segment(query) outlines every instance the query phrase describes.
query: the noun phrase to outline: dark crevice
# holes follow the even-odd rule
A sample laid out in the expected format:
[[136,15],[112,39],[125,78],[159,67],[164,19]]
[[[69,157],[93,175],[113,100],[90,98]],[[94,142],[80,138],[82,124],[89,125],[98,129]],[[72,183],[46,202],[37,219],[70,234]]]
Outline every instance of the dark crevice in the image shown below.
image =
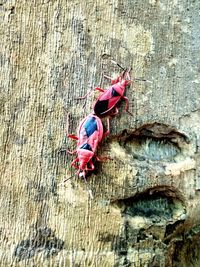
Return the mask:
[[[154,224],[161,223],[166,226],[165,236],[172,234],[172,232],[176,230],[180,223],[184,222],[186,215],[186,209],[184,203],[183,198],[179,192],[173,188],[167,187],[163,187],[159,186],[154,188],[149,189],[142,193],[139,193],[132,197],[125,199],[121,199],[113,202],[113,205],[117,206],[121,210],[122,216],[126,219],[137,217],[142,217],[148,219],[149,222],[146,224]],[[176,217],[178,213],[180,217]]]
[[[184,205],[183,197],[175,188],[167,186],[158,186],[153,188],[149,189],[142,193],[139,193],[132,197],[126,199],[122,199],[112,202],[113,205],[121,210],[121,214],[124,221],[120,235],[114,238],[112,244],[112,248],[118,256],[115,266],[125,266],[122,264],[129,263],[129,262],[134,249],[137,254],[137,248],[140,248],[141,244],[148,244],[150,251],[153,244],[157,244],[164,252],[167,248],[168,244],[164,242],[167,237],[171,235],[184,223],[184,218],[178,215],[186,214],[186,209]],[[156,256],[154,266],[162,266],[155,264],[162,262],[162,254]]]
[[148,124],[144,125],[136,130],[135,132],[134,130],[134,135],[138,136],[140,135],[148,137],[163,138],[172,139],[181,138],[185,141],[187,142],[189,141],[187,136],[176,129],[168,125],[160,123],[151,123],[153,124]]
[[182,139],[184,141],[188,143],[189,142],[189,138],[186,135],[186,134],[180,132],[175,128],[171,126],[165,124],[154,122],[156,123],[152,123],[146,124],[131,132],[129,130],[125,129],[122,131],[121,136],[121,137],[125,138],[133,136],[137,137],[141,136],[144,137],[151,137],[160,139],[164,138],[170,140]]
[[125,147],[127,154],[132,155],[134,159],[140,160],[163,161],[169,161],[174,162],[177,156],[182,153],[183,146],[189,142],[187,136],[175,129],[170,126],[164,124],[157,123],[149,124],[144,125],[136,130],[131,132],[126,129],[123,130],[121,134],[117,138],[121,146]]
[[199,243],[200,237],[200,227],[198,226],[197,226],[185,233],[181,235],[179,239],[175,240],[173,247],[173,254],[170,256],[172,260],[173,264],[174,267],[180,267],[178,266],[185,267],[199,267],[200,265],[200,241]]
[[185,220],[178,220],[180,221],[176,221],[175,223],[167,225],[166,228],[165,237],[167,237],[172,234],[174,233],[174,230],[175,232],[177,228],[184,223]]
[[139,193],[132,197],[118,200],[113,202],[113,204],[116,204],[120,206],[124,205],[127,206],[133,205],[132,204],[142,200],[145,200],[161,198],[167,198],[171,201],[174,199],[176,199],[181,202],[183,202],[183,197],[175,188],[167,186],[155,186],[157,187],[150,188],[145,191],[141,193]]
[[144,137],[140,136],[140,137],[131,136],[124,142],[124,146],[128,153],[128,154],[132,154],[133,157],[139,160],[143,160],[145,159],[155,161],[165,160],[165,161],[169,160],[172,161],[181,151],[177,144],[163,138],[161,139],[152,138]]

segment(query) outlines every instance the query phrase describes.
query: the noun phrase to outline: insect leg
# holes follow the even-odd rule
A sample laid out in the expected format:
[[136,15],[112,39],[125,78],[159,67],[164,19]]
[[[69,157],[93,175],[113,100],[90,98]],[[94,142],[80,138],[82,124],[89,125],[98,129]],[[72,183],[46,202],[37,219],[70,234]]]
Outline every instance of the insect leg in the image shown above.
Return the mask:
[[89,163],[90,164],[90,168],[87,168],[87,170],[91,171],[95,169],[95,167],[91,159]]
[[112,158],[108,157],[99,157],[95,155],[96,160],[99,161],[104,161],[108,159],[110,160]]
[[127,97],[123,96],[122,95],[122,99],[124,99],[126,103],[126,107],[125,108],[126,112],[127,112],[132,116],[134,115],[128,110],[129,108],[129,102]]
[[118,108],[116,107],[114,107],[114,109],[112,113],[109,114],[112,116],[114,116],[118,114],[119,112]]
[[78,158],[75,158],[73,162],[71,163],[71,167],[72,166],[77,169],[79,169],[79,167],[75,164],[80,161],[79,160]]
[[107,117],[107,131],[103,134],[103,138],[107,136],[108,134],[109,136],[110,130],[110,119],[111,118]]
[[109,76],[105,75],[104,76],[104,77],[112,81],[111,82],[112,85],[117,83],[118,82],[119,82],[121,76],[119,76],[115,79]]
[[70,134],[69,134],[66,136],[74,140],[78,140],[78,137],[74,135]]
[[107,91],[99,87],[96,87],[95,90],[97,90],[101,92],[104,92]]
[[94,91],[96,89],[92,89],[83,96],[76,98],[74,99],[81,100],[79,99],[84,99]]
[[57,152],[59,153],[65,151],[70,154],[72,155],[76,153],[76,150],[72,151],[70,151],[66,149],[61,149]]
[[67,152],[68,153],[72,155],[76,153],[76,150],[72,151],[66,150]]

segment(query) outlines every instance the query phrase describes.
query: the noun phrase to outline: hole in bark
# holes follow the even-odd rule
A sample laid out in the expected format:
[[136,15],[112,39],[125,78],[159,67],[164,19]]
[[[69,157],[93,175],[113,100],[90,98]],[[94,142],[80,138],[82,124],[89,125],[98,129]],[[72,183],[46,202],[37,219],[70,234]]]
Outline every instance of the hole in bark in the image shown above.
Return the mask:
[[172,140],[173,138],[175,142],[176,139],[182,139],[187,142],[189,142],[189,141],[186,135],[182,133],[181,133],[176,129],[168,125],[163,124],[159,123],[151,123],[153,124],[148,124],[144,125],[136,130],[133,134],[136,136],[141,136],[141,135],[145,137],[164,138]]
[[[175,188],[167,186],[158,186],[137,194],[133,197],[112,202],[120,208],[124,220],[122,226],[120,235],[115,238],[112,244],[112,248],[119,257],[116,267],[126,260],[131,258],[134,252],[139,254],[137,249],[139,248],[141,252],[148,247],[149,255],[155,252],[155,247],[158,243],[163,252],[166,248],[166,244],[163,242],[166,236],[166,227],[169,225],[173,226],[167,230],[171,233],[179,226],[179,222],[183,222],[186,214],[186,210],[184,205],[183,198],[179,192]],[[155,265],[150,266],[165,266],[160,263],[159,255],[156,255],[155,260]]]
[[173,161],[177,155],[181,154],[181,149],[182,145],[189,141],[185,134],[179,132],[175,129],[167,125],[158,123],[154,123],[152,124],[148,124],[141,127],[134,131],[135,132],[130,133],[126,130],[123,131],[120,137],[120,141],[126,150],[129,155],[131,154],[134,158],[141,160],[150,159],[148,160],[157,161],[163,160],[168,161]]
[[127,139],[125,143],[125,147],[128,153],[128,154],[132,154],[134,158],[136,158],[140,160],[149,159],[154,161],[165,160],[171,160],[180,153],[180,148],[175,144],[165,139],[158,139],[154,138],[140,137],[131,136],[131,137]]
[[150,189],[142,193],[137,194],[133,197],[117,201],[117,205],[122,208],[122,212],[123,216],[138,217],[144,217],[150,220],[151,222],[156,223],[163,221],[167,222],[171,222],[183,219],[186,212],[185,207],[181,198],[180,194],[177,193],[175,189],[168,187],[155,187],[157,188]]

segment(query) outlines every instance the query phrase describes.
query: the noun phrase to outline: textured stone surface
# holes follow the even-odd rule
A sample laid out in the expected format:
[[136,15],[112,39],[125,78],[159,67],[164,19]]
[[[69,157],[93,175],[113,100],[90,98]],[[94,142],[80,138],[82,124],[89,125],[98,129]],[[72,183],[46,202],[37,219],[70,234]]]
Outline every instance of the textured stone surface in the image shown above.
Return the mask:
[[[200,265],[199,242],[200,212],[199,208],[200,170],[200,91],[199,87],[200,43],[200,3],[196,1],[119,0],[109,1],[69,1],[39,0],[35,1],[3,0],[0,4],[0,67],[0,120],[1,124],[0,165],[0,266],[135,266],[139,267],[158,266],[196,267]],[[119,105],[119,115],[111,120],[111,133],[103,142],[98,152],[99,157],[109,156],[110,160],[95,163],[96,171],[87,179],[95,199],[90,199],[83,180],[73,178],[63,185],[62,181],[74,174],[70,166],[73,157],[66,155],[64,149],[75,147],[74,143],[65,137],[65,133],[74,133],[80,120],[90,113],[98,92],[94,93],[84,101],[74,99],[96,86],[108,87],[109,82],[103,78],[103,74],[116,75],[120,69],[111,63],[111,59],[118,61],[121,65],[132,68],[132,77],[144,77],[152,83],[134,82],[126,91],[133,117],[123,111],[125,106],[123,102]]]

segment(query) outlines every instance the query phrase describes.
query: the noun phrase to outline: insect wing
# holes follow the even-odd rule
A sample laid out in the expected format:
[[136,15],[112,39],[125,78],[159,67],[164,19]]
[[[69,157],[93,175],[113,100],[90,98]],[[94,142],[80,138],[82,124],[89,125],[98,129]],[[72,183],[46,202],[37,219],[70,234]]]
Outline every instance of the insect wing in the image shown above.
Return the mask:
[[95,152],[97,148],[99,143],[102,139],[103,135],[103,126],[101,121],[100,118],[99,118],[95,116],[95,120],[97,125],[97,127],[96,131],[93,132],[88,139],[88,144],[92,147],[93,151],[94,152]]
[[88,116],[82,120],[80,124],[77,132],[78,140],[77,146],[80,147],[78,146],[82,145],[87,142],[88,137],[84,127],[84,125],[88,118]]
[[92,116],[88,117],[88,118],[83,125],[84,128],[88,138],[96,131],[97,131],[98,127],[96,118],[97,117]]
[[121,96],[114,88],[115,87],[110,87],[106,92],[101,95],[100,96],[97,101],[94,107],[94,110],[97,115],[102,115],[110,111],[116,104],[119,100],[120,100]]
[[103,136],[103,126],[101,121],[98,117],[93,115],[89,115],[84,119],[80,125],[79,130],[79,138],[78,147],[81,148],[88,150],[92,150],[94,152],[96,149]]

